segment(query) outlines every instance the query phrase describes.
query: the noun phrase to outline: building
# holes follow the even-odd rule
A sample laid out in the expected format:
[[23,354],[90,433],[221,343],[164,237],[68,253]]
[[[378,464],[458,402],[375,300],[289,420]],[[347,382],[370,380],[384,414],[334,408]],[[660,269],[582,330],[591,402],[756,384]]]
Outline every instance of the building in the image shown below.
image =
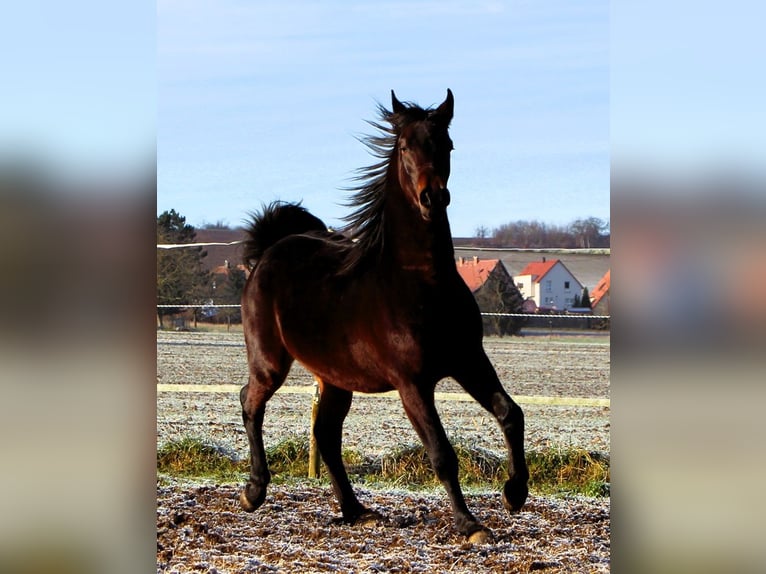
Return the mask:
[[583,286],[559,259],[547,260],[544,256],[542,260],[531,262],[518,274],[514,276],[514,283],[524,298],[533,300],[539,309],[550,309],[562,311],[576,306],[577,300],[582,294]]
[[591,306],[594,314],[599,315],[610,315],[610,306],[609,302],[610,296],[610,270],[607,271],[590,294]]
[[[460,257],[456,262],[458,272],[475,297],[480,309],[484,313],[520,313],[523,298],[514,284],[512,277],[501,260],[497,259],[484,260],[477,257],[469,258]],[[491,335],[502,335],[516,333],[521,327],[524,321],[519,318],[495,316],[483,316],[484,334]]]
[[512,282],[512,278],[502,263],[499,259],[479,259],[478,257],[468,258],[460,257],[456,262],[458,272],[474,295],[483,288],[485,288],[487,283],[494,274],[493,280],[499,280],[503,282]]

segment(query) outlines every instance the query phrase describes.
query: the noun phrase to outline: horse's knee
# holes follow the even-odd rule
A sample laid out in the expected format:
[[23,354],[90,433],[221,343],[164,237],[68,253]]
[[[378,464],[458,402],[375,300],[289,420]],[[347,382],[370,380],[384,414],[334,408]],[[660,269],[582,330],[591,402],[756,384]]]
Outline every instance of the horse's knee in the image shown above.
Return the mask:
[[493,413],[500,424],[505,428],[524,429],[524,415],[522,410],[506,393],[498,393],[493,396],[492,405]]

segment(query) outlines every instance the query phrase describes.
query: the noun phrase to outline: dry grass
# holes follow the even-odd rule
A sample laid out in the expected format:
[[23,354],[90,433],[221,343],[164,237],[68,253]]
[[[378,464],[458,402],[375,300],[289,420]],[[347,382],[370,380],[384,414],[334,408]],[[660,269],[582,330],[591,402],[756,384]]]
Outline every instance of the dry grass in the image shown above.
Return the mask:
[[[380,476],[382,480],[404,485],[435,486],[439,484],[438,480],[435,476],[425,449],[422,445],[410,445],[383,457],[381,463]],[[462,443],[455,443],[454,448],[458,457],[459,475],[462,483],[469,485],[497,485],[506,478],[506,464],[505,460],[490,452],[477,447],[472,447]]]
[[[580,494],[588,496],[609,496],[610,473],[608,457],[580,449],[552,449],[528,452],[527,457],[530,473],[530,489],[545,494]],[[356,451],[344,450],[344,461],[353,480],[403,488],[431,488],[439,485],[424,448],[420,445],[412,445],[397,450],[378,459],[363,456]],[[248,470],[248,463],[219,447],[190,438],[165,445],[157,454],[158,472],[174,476],[212,478],[226,482],[243,480]],[[458,458],[461,483],[465,486],[499,488],[507,478],[506,459],[484,449],[458,441],[454,446]],[[308,472],[309,444],[307,437],[298,436],[285,439],[267,450],[267,459],[275,481],[307,477]],[[326,470],[322,468],[322,480],[326,480]]]
[[570,449],[566,450],[551,448],[544,451],[527,453],[526,457],[530,472],[530,488],[545,493],[554,493],[563,492],[593,496],[608,496],[610,491],[610,464],[609,457],[598,453],[591,453],[582,449]]
[[191,477],[210,477],[225,481],[237,479],[242,472],[247,472],[247,462],[238,460],[219,446],[208,444],[199,439],[186,437],[180,440],[171,442],[165,445],[157,451],[157,472],[174,476]]

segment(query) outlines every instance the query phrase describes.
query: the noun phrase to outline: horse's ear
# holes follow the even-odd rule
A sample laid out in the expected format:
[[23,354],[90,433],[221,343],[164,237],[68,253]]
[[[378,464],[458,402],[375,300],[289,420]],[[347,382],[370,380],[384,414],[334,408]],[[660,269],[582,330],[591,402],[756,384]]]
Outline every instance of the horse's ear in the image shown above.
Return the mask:
[[400,113],[405,111],[405,106],[399,101],[395,95],[393,88],[391,91],[392,105],[392,109],[393,113]]
[[446,121],[448,125],[453,116],[454,106],[454,98],[452,93],[449,88],[447,91],[447,97],[445,100],[435,111],[436,115],[443,117]]

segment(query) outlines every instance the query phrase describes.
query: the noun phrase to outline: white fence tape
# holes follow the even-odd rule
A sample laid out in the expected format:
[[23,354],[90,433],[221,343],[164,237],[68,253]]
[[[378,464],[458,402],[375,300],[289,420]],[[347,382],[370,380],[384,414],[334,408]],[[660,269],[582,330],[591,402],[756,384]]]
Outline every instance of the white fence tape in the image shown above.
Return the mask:
[[238,308],[242,306],[239,304],[158,304],[156,308],[206,308],[210,309],[219,308]]
[[[578,319],[610,319],[610,315],[569,314],[539,314],[507,313],[482,312],[482,316],[542,318],[555,318]],[[210,309],[219,308],[238,308],[242,306],[238,304],[158,304],[156,308],[206,308]]]
[[190,247],[215,246],[231,246],[240,244],[244,243],[243,239],[238,241],[230,242],[216,242],[198,243],[176,244],[158,244],[157,247],[159,249],[170,249]]
[[[531,252],[548,253],[571,254],[587,254],[610,255],[610,248],[511,248],[489,247],[461,246],[454,246],[455,251],[508,252]],[[214,246],[231,246],[245,243],[244,240],[229,242],[210,242],[198,243],[176,244],[158,244],[156,248],[163,249],[169,249],[191,247]]]

